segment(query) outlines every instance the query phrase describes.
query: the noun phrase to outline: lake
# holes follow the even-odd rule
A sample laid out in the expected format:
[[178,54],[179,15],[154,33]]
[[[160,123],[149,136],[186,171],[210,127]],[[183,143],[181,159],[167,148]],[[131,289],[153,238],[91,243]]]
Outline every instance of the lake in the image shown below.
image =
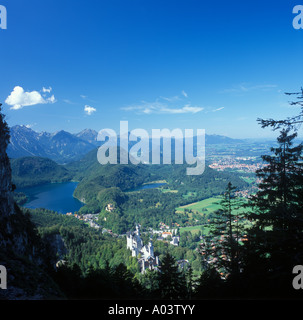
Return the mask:
[[[84,204],[77,199],[73,197],[73,193],[77,186],[78,182],[66,182],[62,183],[53,183],[37,186],[25,188],[21,188],[15,191],[25,193],[28,199],[28,201],[22,206],[30,209],[43,208],[55,211],[64,214],[68,212],[72,212],[73,213],[79,210]],[[148,184],[144,184],[136,188],[128,190],[128,192],[132,192],[147,189],[152,189],[160,187],[167,184],[165,183],[150,183]]]
[[38,186],[25,188],[21,188],[15,191],[25,193],[28,199],[27,203],[24,204],[23,207],[34,209],[37,208],[44,208],[58,212],[64,214],[68,212],[75,212],[79,210],[84,204],[77,199],[73,197],[73,193],[77,186],[78,182],[65,182],[61,183],[56,183],[46,184]]
[[148,184],[144,184],[140,186],[133,189],[130,189],[125,192],[132,192],[148,189],[152,189],[160,187],[167,184],[168,183],[150,183]]

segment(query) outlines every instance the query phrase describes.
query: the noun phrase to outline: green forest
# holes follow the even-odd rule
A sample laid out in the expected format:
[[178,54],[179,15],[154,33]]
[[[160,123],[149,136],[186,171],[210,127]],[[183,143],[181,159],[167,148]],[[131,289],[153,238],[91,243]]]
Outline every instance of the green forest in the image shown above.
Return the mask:
[[[141,275],[136,258],[131,257],[131,252],[126,247],[126,237],[114,237],[109,234],[102,234],[98,231],[89,227],[82,221],[44,209],[30,210],[29,214],[43,243],[48,244],[48,257],[54,256],[52,262],[57,261],[56,272],[52,268],[50,273],[68,298],[131,298],[135,299],[139,297],[149,299],[158,297],[158,290],[162,287],[160,275],[150,270]],[[176,268],[175,261],[182,259],[187,259],[192,267],[182,271],[177,268],[174,272],[176,276],[184,282],[184,292],[170,298],[185,298],[184,294],[188,295],[192,293],[186,291],[188,283],[193,281],[193,276],[198,277],[202,270],[202,257],[195,249],[199,246],[199,236],[194,236],[189,232],[184,232],[181,237],[181,246],[175,247],[165,242],[155,241],[155,252],[163,263],[167,258],[170,268]],[[63,240],[64,249],[60,251],[60,246],[54,247],[56,237]],[[148,239],[148,235],[143,238]]]
[[[184,166],[131,166],[118,165],[98,166],[93,150],[84,160],[67,165],[64,169],[56,169],[58,179],[70,178],[80,181],[75,196],[86,201],[81,213],[97,213],[102,226],[113,229],[114,234],[104,233],[90,227],[84,221],[43,209],[28,210],[16,208],[21,225],[15,219],[11,225],[25,226],[33,244],[38,247],[44,260],[43,269],[59,289],[63,297],[69,299],[197,299],[238,298],[245,299],[302,298],[302,278],[293,271],[295,266],[302,264],[303,256],[303,144],[295,142],[303,119],[303,111],[296,116],[282,120],[257,119],[263,128],[269,127],[278,133],[276,143],[262,159],[266,165],[255,172],[259,182],[257,192],[251,195],[244,204],[235,192],[248,184],[235,173],[217,172],[209,168],[200,176],[186,176]],[[150,270],[141,274],[136,260],[126,246],[125,232],[133,229],[135,223],[140,223],[145,230],[158,227],[161,221],[171,226],[177,223],[182,227],[199,215],[176,214],[175,207],[217,195],[220,208],[211,214],[205,214],[203,222],[208,226],[208,233],[184,231],[180,234],[180,242],[178,247],[154,238],[154,249],[160,260],[160,270]],[[145,183],[162,180],[168,183],[161,189],[136,192],[130,190]],[[303,107],[303,88],[294,103]],[[177,261],[184,259],[189,263],[182,268],[178,267]],[[3,136],[7,135],[6,124],[2,121],[1,128]],[[110,212],[104,209],[108,203],[114,204],[114,210]],[[43,160],[37,162],[37,169],[44,170]],[[1,253],[0,259],[8,258],[11,253]],[[14,173],[19,165],[15,160],[13,168]],[[147,241],[150,235],[146,234],[143,240]]]
[[[36,157],[29,157],[11,160],[13,182],[16,186],[15,198],[18,204],[22,205],[26,200],[24,193],[18,191],[19,188],[38,185],[45,183],[71,181],[80,181],[73,195],[86,204],[80,209],[79,214],[99,214],[103,226],[119,234],[124,233],[131,229],[135,222],[155,228],[162,222],[171,224],[173,222],[183,225],[189,220],[185,215],[175,215],[175,208],[184,205],[219,195],[223,193],[229,180],[239,189],[243,189],[249,185],[243,180],[239,174],[232,172],[218,172],[206,166],[205,172],[198,176],[186,176],[186,165],[129,165],[100,165],[97,160],[97,150],[93,150],[82,159],[64,166],[56,164],[53,160]],[[138,192],[128,192],[133,189],[147,183],[161,180],[167,184],[161,189],[142,190]],[[115,210],[109,214],[105,209],[110,202],[114,205]]]

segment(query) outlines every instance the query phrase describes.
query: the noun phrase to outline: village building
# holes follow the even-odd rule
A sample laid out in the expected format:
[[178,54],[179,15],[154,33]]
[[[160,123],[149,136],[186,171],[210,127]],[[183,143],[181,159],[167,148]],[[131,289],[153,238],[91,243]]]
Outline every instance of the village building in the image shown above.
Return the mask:
[[172,237],[172,233],[167,231],[162,233],[162,238]]
[[176,236],[173,236],[171,242],[170,240],[170,244],[175,245],[173,246],[178,246],[179,245],[180,237]]
[[111,212],[114,210],[114,205],[111,203],[107,204],[107,205],[105,209],[106,211]]

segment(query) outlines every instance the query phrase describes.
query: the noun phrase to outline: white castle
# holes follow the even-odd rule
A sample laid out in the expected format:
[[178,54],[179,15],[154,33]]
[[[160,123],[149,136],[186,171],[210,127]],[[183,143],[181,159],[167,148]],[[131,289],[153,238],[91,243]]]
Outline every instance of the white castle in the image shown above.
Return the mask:
[[127,249],[130,249],[133,257],[138,257],[140,253],[141,257],[137,259],[139,264],[140,270],[143,274],[144,273],[146,269],[151,269],[149,270],[158,269],[159,264],[159,260],[158,256],[154,257],[154,249],[151,239],[148,244],[148,245],[143,246],[143,242],[140,236],[140,227],[137,223],[136,227],[136,231],[130,232],[127,233]]

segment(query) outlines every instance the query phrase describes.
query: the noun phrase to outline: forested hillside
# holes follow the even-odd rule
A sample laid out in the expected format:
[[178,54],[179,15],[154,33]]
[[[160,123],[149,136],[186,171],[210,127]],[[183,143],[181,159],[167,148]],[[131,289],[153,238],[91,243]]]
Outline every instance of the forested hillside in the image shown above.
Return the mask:
[[12,176],[13,182],[17,188],[21,188],[39,185],[47,183],[68,181],[73,177],[68,170],[54,161],[47,158],[33,157],[22,157],[24,158],[11,159]]
[[[80,181],[74,193],[75,197],[87,204],[80,209],[80,213],[99,213],[103,225],[117,233],[123,233],[130,229],[135,221],[146,226],[157,227],[162,220],[167,223],[175,222],[182,223],[184,217],[175,215],[175,208],[179,206],[222,194],[230,180],[239,189],[243,189],[248,185],[238,174],[230,172],[219,172],[207,167],[202,175],[190,176],[186,174],[187,165],[147,165],[143,164],[137,165],[130,164],[126,165],[101,165],[97,160],[97,150],[93,150],[81,160],[66,166]],[[166,183],[161,189],[145,190],[138,192],[131,192],[137,187],[154,181],[162,181]],[[109,214],[105,209],[109,203],[114,204],[115,210]]]
[[[62,182],[71,180],[80,181],[73,195],[86,204],[80,209],[80,213],[88,213],[99,214],[103,225],[117,233],[124,233],[132,227],[135,221],[146,226],[156,227],[162,221],[167,223],[175,222],[182,223],[187,221],[186,217],[176,216],[175,211],[176,207],[218,195],[223,193],[229,180],[239,189],[247,188],[247,184],[237,173],[216,171],[206,166],[205,171],[202,175],[190,176],[186,174],[187,165],[149,165],[143,164],[135,165],[131,164],[125,165],[120,164],[114,165],[101,165],[97,159],[97,149],[93,149],[81,159],[64,166],[60,165],[49,159],[36,157],[27,157],[16,159],[11,159],[13,182],[19,188],[54,182]],[[137,192],[129,192],[135,188],[154,181],[164,181],[165,185],[162,189],[144,190]],[[16,193],[15,198],[20,204],[24,203],[25,195]],[[114,204],[115,210],[109,214],[105,209],[109,203]]]

